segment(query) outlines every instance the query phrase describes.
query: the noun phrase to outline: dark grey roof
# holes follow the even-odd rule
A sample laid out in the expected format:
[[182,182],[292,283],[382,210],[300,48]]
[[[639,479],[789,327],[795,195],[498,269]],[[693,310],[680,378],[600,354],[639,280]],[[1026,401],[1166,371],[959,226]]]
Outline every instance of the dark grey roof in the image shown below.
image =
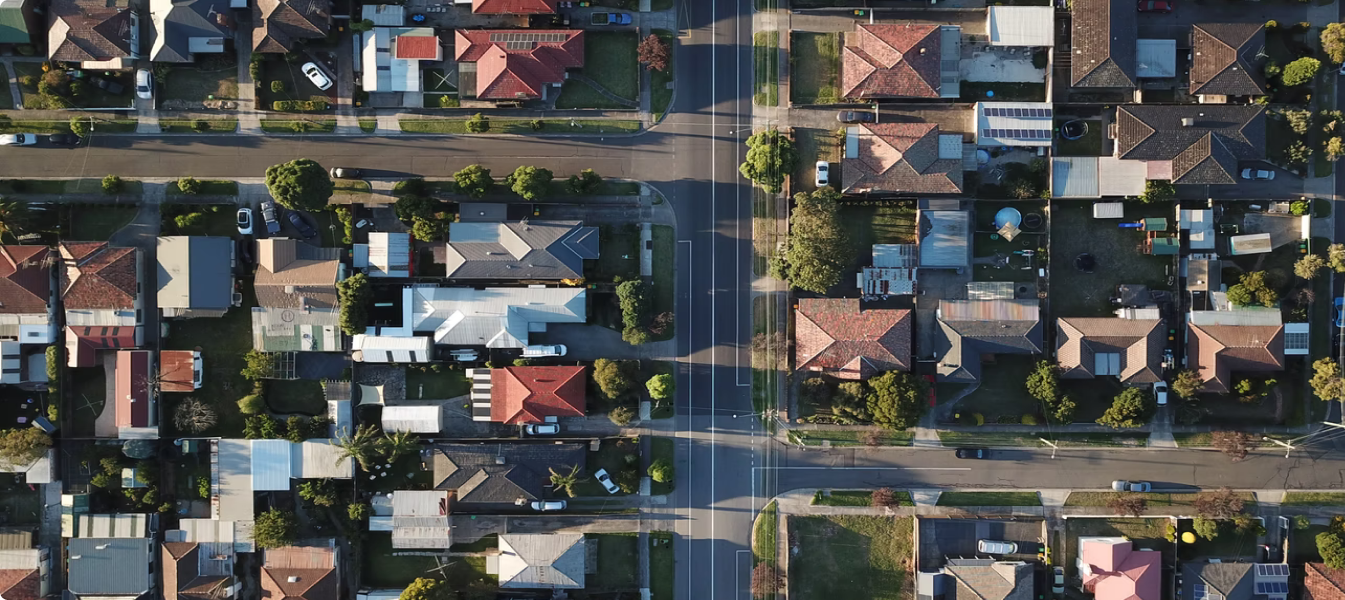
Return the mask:
[[549,470],[554,468],[557,472],[568,471],[578,464],[581,474],[585,468],[586,450],[582,444],[520,444],[493,443],[489,444],[438,444],[431,450],[435,489],[456,490],[456,502],[485,503],[511,503],[520,498],[530,500],[542,498],[550,477]]
[[460,203],[458,215],[460,222],[500,222],[507,218],[508,204],[499,203],[480,202],[482,203]]
[[597,259],[599,247],[597,227],[583,227],[581,221],[529,221],[525,222],[460,222],[451,224],[449,238],[444,255],[447,277],[463,279],[566,279],[583,277],[583,259]]
[[1031,600],[1034,596],[1034,582],[1032,566],[1025,562],[994,561],[990,560],[968,561],[950,559],[944,568],[956,582],[953,597],[957,600]]
[[1208,23],[1193,25],[1192,37],[1193,51],[1193,63],[1190,70],[1190,95],[1256,96],[1265,94],[1264,70],[1261,58],[1265,49],[1265,32],[1261,23]]
[[1172,161],[1172,182],[1182,184],[1232,184],[1237,182],[1237,162],[1265,159],[1265,116],[1263,107],[1251,105],[1126,105],[1117,108],[1117,155],[1122,159],[1154,161]]
[[1195,587],[1199,585],[1205,585],[1209,593],[1222,595],[1227,600],[1254,600],[1254,579],[1252,571],[1253,563],[1211,563],[1204,561],[1189,561],[1183,563],[1183,597],[1195,600],[1200,600],[1200,596],[1194,595]]
[[1071,12],[1072,18],[1071,44],[1073,53],[1070,57],[1072,87],[1135,88],[1137,16],[1136,6],[1129,0],[1073,0]]
[[150,590],[152,579],[150,572],[152,540],[133,538],[71,538],[67,547],[69,557],[67,579],[67,589],[77,596],[105,596],[110,595],[135,597],[146,593]]
[[[222,24],[231,12],[228,0],[166,0],[161,3],[152,1],[152,9],[159,10],[162,5],[172,6],[164,18],[164,31],[155,30],[152,35],[157,37],[151,41],[153,52],[151,60],[155,62],[193,62],[191,39],[197,38],[200,45],[208,38],[219,38],[219,48],[223,50],[224,38],[232,37],[232,33]],[[157,36],[162,36],[161,47]]]
[[230,264],[233,245],[232,239],[225,237],[187,236],[159,237],[157,257],[158,269],[157,279],[159,306],[163,308],[215,309],[226,310],[231,306],[233,277]]
[[[1043,327],[1040,320],[975,320],[965,319],[946,320],[940,317],[938,334],[935,339],[936,353],[940,358],[937,367],[939,381],[971,383],[980,379],[981,371],[981,354],[1040,354],[1043,350]],[[1024,301],[1006,301],[1016,303]]]

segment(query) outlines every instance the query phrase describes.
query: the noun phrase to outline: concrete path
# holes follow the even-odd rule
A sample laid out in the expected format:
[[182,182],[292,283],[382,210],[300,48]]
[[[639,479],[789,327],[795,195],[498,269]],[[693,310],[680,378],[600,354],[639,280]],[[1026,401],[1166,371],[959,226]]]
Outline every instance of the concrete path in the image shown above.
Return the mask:
[[7,82],[15,110],[23,110],[23,105],[22,96],[20,87],[18,83],[18,75],[14,63],[23,60],[17,57],[0,57],[0,65],[3,65],[8,75]]

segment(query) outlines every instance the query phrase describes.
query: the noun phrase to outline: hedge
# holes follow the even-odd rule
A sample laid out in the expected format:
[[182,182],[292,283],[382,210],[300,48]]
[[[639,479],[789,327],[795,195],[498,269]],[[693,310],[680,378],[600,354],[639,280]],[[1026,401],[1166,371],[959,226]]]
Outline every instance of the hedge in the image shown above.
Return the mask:
[[285,112],[319,112],[329,110],[329,103],[324,100],[292,101],[287,100],[273,102],[273,110]]

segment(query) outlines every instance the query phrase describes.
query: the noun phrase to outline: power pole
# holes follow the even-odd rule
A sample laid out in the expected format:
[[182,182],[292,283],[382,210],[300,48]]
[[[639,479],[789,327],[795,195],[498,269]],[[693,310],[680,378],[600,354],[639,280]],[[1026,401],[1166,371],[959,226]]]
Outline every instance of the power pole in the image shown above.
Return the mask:
[[1290,443],[1284,442],[1263,435],[1262,440],[1270,442],[1283,447],[1287,450],[1286,451],[1285,458],[1289,458],[1291,451],[1296,447]]
[[1054,459],[1056,458],[1056,453],[1058,449],[1058,445],[1055,443],[1040,437],[1039,436],[1038,440],[1052,448],[1052,453],[1051,458]]

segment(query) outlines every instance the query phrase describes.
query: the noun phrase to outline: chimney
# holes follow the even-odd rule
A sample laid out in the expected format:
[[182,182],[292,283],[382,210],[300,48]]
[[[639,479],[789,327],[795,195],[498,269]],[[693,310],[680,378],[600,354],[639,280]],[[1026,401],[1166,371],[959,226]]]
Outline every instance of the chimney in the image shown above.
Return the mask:
[[1182,127],[1193,127],[1195,124],[1195,119],[1187,117],[1181,119],[1181,123]]
[[495,458],[495,464],[500,465],[502,465],[506,464],[506,460],[504,456],[502,455],[497,455]]
[[299,577],[297,576],[292,575],[287,577],[287,582],[292,583],[296,583],[299,581]]

